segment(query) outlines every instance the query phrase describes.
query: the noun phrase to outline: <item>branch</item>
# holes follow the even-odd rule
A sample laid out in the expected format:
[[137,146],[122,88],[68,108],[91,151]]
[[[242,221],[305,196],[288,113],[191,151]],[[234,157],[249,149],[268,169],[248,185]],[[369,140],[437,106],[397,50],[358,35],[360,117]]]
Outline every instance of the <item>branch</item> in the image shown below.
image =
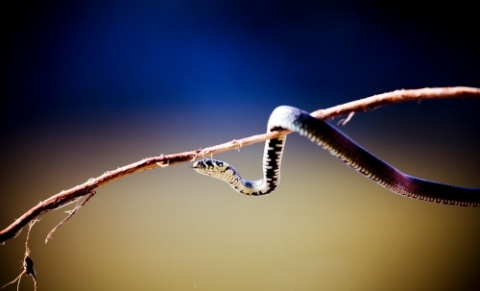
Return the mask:
[[[187,162],[191,162],[197,159],[261,142],[288,134],[288,131],[279,131],[279,132],[260,134],[228,142],[207,148],[194,150],[175,154],[163,155],[147,158],[112,171],[108,171],[96,178],[90,179],[84,183],[67,190],[62,191],[39,203],[33,207],[0,232],[0,244],[16,236],[24,226],[41,215],[76,201],[81,197],[89,195],[97,188],[118,179],[131,174],[160,167],[165,167],[179,163]],[[414,101],[434,99],[457,98],[465,98],[480,97],[480,88],[464,87],[449,87],[447,88],[429,88],[405,90],[398,90],[377,95],[325,109],[318,110],[312,113],[314,117],[326,120],[342,115],[371,110],[385,105],[409,101]]]

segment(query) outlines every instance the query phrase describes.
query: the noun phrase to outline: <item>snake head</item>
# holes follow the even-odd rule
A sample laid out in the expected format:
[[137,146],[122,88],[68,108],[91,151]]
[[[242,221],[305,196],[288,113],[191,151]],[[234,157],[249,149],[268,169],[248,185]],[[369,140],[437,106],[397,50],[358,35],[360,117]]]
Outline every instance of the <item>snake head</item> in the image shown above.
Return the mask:
[[199,173],[205,175],[209,176],[213,176],[218,175],[225,172],[225,171],[229,166],[228,164],[224,162],[219,160],[209,159],[204,159],[197,161],[193,164],[192,168]]

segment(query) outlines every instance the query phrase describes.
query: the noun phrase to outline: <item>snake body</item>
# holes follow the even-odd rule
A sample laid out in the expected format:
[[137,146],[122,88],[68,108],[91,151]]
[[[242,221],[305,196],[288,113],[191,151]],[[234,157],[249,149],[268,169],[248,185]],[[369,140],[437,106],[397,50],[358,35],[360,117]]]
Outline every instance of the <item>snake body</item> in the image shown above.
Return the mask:
[[[380,185],[397,194],[416,199],[452,205],[480,207],[480,188],[472,188],[455,186],[422,179],[405,174],[367,151],[339,130],[325,122],[312,116],[308,113],[294,107],[286,106],[280,106],[273,111],[268,121],[267,132],[282,130],[290,130],[308,138],[322,147],[354,169]],[[233,167],[222,161],[211,159],[204,159],[194,162],[193,167],[198,173],[216,178],[224,181],[231,185],[238,192],[248,195],[262,195],[270,193],[278,186],[280,177],[280,167],[286,136],[269,140],[265,144],[263,159],[263,178],[255,181],[244,180]]]

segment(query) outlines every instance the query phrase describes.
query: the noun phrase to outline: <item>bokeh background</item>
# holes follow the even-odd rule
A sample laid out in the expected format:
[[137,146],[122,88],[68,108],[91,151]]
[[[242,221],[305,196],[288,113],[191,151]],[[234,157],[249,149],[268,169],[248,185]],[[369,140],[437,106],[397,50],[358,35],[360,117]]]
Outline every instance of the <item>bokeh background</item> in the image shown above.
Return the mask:
[[[1,157],[0,228],[6,226],[39,201],[105,172],[146,157],[195,149],[263,132],[270,112],[278,105],[289,104],[310,111],[397,89],[463,85],[480,87],[477,9],[460,1],[427,7],[347,1],[133,1],[1,2],[2,33],[1,44]],[[135,174],[98,189],[98,194],[45,245],[45,236],[65,215],[67,208],[44,215],[32,231],[30,245],[38,276],[40,290],[457,290],[478,290],[480,262],[480,209],[453,207],[416,201],[394,195],[356,173],[309,141],[291,134],[286,147],[281,185],[274,194],[257,198],[236,194],[226,184],[198,175],[185,164]],[[357,115],[341,129],[366,148],[408,174],[464,186],[479,186],[480,100],[463,99],[400,104]],[[0,247],[0,286],[13,279],[20,271],[26,231]],[[248,178],[260,177],[263,144],[216,156],[231,163]],[[22,279],[22,290],[32,290],[31,280]]]

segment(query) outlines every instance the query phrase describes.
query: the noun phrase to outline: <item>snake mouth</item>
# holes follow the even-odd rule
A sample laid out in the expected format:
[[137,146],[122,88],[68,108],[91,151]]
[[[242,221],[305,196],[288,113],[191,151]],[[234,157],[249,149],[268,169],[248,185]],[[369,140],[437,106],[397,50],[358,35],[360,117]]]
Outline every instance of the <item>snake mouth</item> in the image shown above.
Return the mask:
[[216,174],[216,172],[209,170],[208,170],[204,168],[196,168],[196,170],[205,175],[207,175],[211,176],[215,174]]

